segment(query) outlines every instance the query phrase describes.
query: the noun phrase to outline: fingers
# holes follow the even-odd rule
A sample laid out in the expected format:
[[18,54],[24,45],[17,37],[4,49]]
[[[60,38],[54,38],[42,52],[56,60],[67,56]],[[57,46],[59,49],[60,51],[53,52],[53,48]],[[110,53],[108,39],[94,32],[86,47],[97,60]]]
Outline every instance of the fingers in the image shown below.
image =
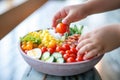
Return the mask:
[[90,51],[84,55],[83,59],[86,60],[95,56],[99,53],[99,50],[98,49],[94,49]]
[[[81,55],[81,54],[85,54],[83,59],[86,60],[88,59],[91,58],[97,55],[102,52],[103,49],[102,48],[101,46],[97,46],[96,44],[93,43],[88,43],[87,41],[85,41],[86,42],[80,45],[80,47],[77,54],[76,54]],[[86,44],[85,43],[86,43]],[[87,43],[88,43],[88,44]]]
[[77,50],[82,49],[80,48],[87,44],[92,42],[91,41],[90,39],[84,39],[86,40],[82,40],[81,43],[80,41],[76,48]]
[[90,37],[90,34],[89,36],[90,33],[86,33],[88,34],[81,35],[81,36],[78,41],[78,42],[82,42],[81,41]]
[[[81,36],[80,40],[79,38],[79,43],[76,48],[78,51],[77,55],[78,53],[78,55],[85,54],[84,56],[84,60],[86,60],[97,55],[98,53],[102,52],[103,49],[102,48],[100,44],[99,45],[95,39],[93,40],[94,39],[89,36],[84,35],[86,36]],[[87,55],[86,53],[87,51]]]
[[62,23],[67,24],[69,25],[72,21],[73,23],[75,16],[74,18],[74,13],[70,12],[69,13],[62,21]]
[[57,27],[56,26],[58,22],[57,21],[67,16],[67,14],[65,10],[63,9],[61,10],[55,14],[54,18],[53,16],[52,25],[53,27]]
[[79,49],[78,54],[78,55],[83,54],[86,52],[88,52],[96,48],[95,47],[95,46],[91,44],[86,44],[86,45]]

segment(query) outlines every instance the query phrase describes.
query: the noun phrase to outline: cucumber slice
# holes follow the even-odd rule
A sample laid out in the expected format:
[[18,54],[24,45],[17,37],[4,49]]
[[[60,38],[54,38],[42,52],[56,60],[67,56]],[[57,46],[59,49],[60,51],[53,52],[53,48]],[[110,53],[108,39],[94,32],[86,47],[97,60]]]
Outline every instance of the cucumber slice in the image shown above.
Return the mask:
[[44,52],[41,58],[41,60],[46,61],[50,56],[50,52]]
[[47,62],[51,62],[49,63],[54,62],[55,58],[52,56],[51,56],[45,61]]
[[55,59],[60,58],[62,58],[62,54],[57,52],[55,52],[51,55],[55,57]]
[[39,59],[41,57],[42,53],[41,49],[37,48],[27,51],[27,55],[31,57],[32,58]]
[[58,63],[64,63],[64,59],[61,57],[59,58],[57,58],[56,61]]

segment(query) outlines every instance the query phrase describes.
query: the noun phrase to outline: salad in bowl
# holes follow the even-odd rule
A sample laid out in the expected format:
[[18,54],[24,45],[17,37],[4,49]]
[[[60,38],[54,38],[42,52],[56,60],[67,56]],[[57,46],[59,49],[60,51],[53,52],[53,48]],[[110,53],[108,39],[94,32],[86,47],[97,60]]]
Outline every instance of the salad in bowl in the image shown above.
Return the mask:
[[[78,26],[74,25],[74,26],[69,28],[69,30],[61,30],[64,28],[58,28],[56,31],[60,33],[56,33],[54,29],[49,28],[44,30],[39,30],[31,32],[30,32],[24,36],[20,38],[19,49],[23,57],[28,64],[38,71],[41,72],[48,74],[60,76],[65,76],[74,75],[85,72],[86,71],[94,67],[95,63],[96,65],[102,57],[103,56],[97,56],[88,60],[84,60],[83,58],[84,54],[78,56],[77,53],[76,47],[78,43],[78,38],[79,40],[83,27],[84,26]],[[61,26],[60,24],[59,26]]]

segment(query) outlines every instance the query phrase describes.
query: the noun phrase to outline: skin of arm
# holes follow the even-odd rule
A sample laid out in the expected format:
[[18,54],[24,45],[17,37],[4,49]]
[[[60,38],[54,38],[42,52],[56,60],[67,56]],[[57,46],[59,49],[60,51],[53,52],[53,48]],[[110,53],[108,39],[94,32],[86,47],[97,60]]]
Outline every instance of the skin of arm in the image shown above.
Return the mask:
[[63,19],[62,22],[62,23],[70,25],[69,24],[71,23],[82,19],[88,16],[89,15],[96,14],[94,13],[99,13],[107,11],[112,10],[119,8],[120,8],[120,0],[89,0],[81,4],[67,6],[63,8],[56,13],[53,18],[52,25],[54,27],[56,27],[57,23],[57,22],[59,19]]
[[86,2],[85,4],[86,8],[89,8],[87,9],[91,11],[88,11],[89,15],[97,13],[105,12],[108,11],[120,8],[120,0],[90,0]]

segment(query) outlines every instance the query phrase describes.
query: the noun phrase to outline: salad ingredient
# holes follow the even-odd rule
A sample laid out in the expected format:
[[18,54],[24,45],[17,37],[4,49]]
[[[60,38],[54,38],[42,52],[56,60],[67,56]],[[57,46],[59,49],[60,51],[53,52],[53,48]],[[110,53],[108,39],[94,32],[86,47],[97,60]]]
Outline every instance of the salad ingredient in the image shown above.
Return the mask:
[[76,58],[71,57],[69,57],[66,62],[69,63],[77,61],[74,59]]
[[41,40],[39,36],[39,33],[35,32],[30,32],[32,33],[29,33],[25,36],[23,38],[19,38],[21,39],[21,42],[29,42],[29,41],[33,43],[40,44],[41,42]]
[[55,58],[52,56],[51,56],[45,61],[48,62],[54,62]]
[[72,26],[74,27],[70,27],[70,33],[68,34],[69,36],[75,34],[81,34],[83,29],[83,25],[78,26],[76,25]]
[[62,50],[62,47],[61,46],[57,46],[56,48],[56,52],[58,52]]
[[41,49],[42,53],[46,52],[47,50],[47,48],[46,47],[42,47]]
[[82,55],[77,56],[76,61],[83,61],[84,59],[83,60],[84,54],[80,54]]
[[59,34],[63,34],[68,31],[68,25],[67,24],[59,23],[58,24],[56,27],[56,32],[61,33]]
[[78,51],[77,51],[75,47],[71,47],[73,48],[70,48],[70,51],[75,54],[77,54]]
[[51,40],[48,45],[47,47],[50,48],[56,48],[56,44],[57,44],[55,40]]
[[33,58],[38,59],[41,57],[42,53],[42,51],[38,48],[34,48],[34,49],[27,51],[27,55]]
[[68,44],[63,44],[62,47],[63,51],[64,49],[65,51],[70,49],[70,45]]
[[43,56],[42,54],[41,60],[46,61],[50,56],[50,52],[46,51],[48,52],[43,53]]
[[70,57],[69,54],[64,54],[63,56],[64,60],[66,60]]
[[57,59],[58,58],[62,58],[62,54],[57,52],[55,52],[51,55],[53,56]]
[[65,52],[66,54],[70,54],[73,53],[69,50],[66,50]]
[[62,50],[58,52],[61,53],[63,56],[65,53],[66,52]]
[[58,57],[60,58],[57,58],[56,62],[59,63],[64,63],[64,59],[62,57]]
[[68,56],[75,58],[77,57],[77,55],[73,53],[72,53]]
[[56,48],[57,45],[59,45],[60,40],[55,38],[55,37],[50,34],[48,30],[39,30],[41,31],[32,32],[28,33],[28,34],[21,38],[20,37],[21,41],[21,48],[25,51],[26,50],[30,50],[34,48],[38,48],[36,47],[40,48],[44,47],[51,48]]
[[55,50],[52,48],[48,48],[48,52],[50,52],[52,54]]

